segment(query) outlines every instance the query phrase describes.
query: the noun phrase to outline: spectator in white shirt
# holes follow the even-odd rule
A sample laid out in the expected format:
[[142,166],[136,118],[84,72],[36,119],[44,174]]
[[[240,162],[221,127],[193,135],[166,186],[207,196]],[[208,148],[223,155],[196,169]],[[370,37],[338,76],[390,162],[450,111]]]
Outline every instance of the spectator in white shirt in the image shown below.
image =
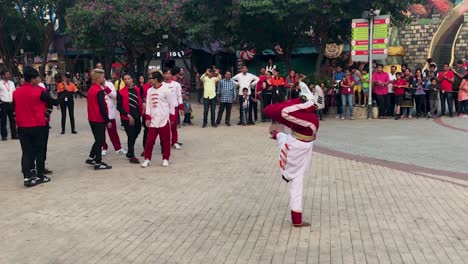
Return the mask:
[[393,115],[394,117],[395,103],[395,98],[393,86],[393,81],[397,80],[396,75],[397,68],[396,66],[392,66],[391,68],[391,72],[389,74],[389,78],[390,82],[388,85],[388,92],[389,102],[388,111],[387,115],[392,117]]
[[0,118],[1,126],[0,124],[1,132],[1,136],[3,141],[7,140],[7,136],[8,134],[6,125],[7,123],[7,118],[8,118],[10,125],[12,139],[18,139],[15,119],[14,112],[13,97],[13,93],[15,90],[15,86],[11,79],[11,73],[8,71],[2,71],[1,76],[2,80],[0,82],[0,105],[1,109],[0,114]]
[[[241,73],[235,75],[232,79],[239,89],[238,97],[239,102],[242,102],[243,95],[242,91],[244,87],[248,89],[248,95],[250,95],[251,91],[250,87],[252,86],[256,86],[256,85],[259,81],[258,77],[250,73],[248,73],[248,68],[244,64],[241,69]],[[242,115],[240,110],[239,123],[240,124],[242,120]],[[242,106],[239,103],[240,107]]]

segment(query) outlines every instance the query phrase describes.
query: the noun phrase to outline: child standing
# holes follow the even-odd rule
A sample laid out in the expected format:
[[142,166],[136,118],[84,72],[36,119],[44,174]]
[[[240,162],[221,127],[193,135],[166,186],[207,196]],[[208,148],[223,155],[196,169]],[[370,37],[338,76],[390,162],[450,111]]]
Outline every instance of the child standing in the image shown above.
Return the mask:
[[458,99],[460,107],[460,111],[459,117],[464,118],[468,118],[468,75],[465,75],[460,85],[459,90]]
[[188,91],[181,97],[183,98],[184,110],[184,118],[183,125],[192,125],[191,118],[192,113],[192,109],[191,104],[189,100],[189,93]]
[[393,85],[395,97],[396,110],[395,119],[396,120],[400,119],[401,113],[401,107],[405,94],[405,89],[408,88],[408,83],[402,76],[401,72],[398,72],[395,74],[397,79],[393,82]]
[[429,97],[429,107],[428,118],[432,118],[437,116],[437,105],[439,101],[439,95],[440,89],[437,83],[437,79],[435,78],[430,78],[430,83],[427,88],[427,92]]
[[242,93],[243,91],[242,99],[240,103],[241,105],[241,109],[240,107],[241,113],[241,120],[240,125],[244,126],[248,124],[248,115],[250,104],[250,97],[248,94],[248,88],[243,88]]
[[369,91],[369,74],[367,69],[365,67],[362,71],[362,84],[364,96],[364,103],[362,106],[362,107],[366,107],[368,103]]

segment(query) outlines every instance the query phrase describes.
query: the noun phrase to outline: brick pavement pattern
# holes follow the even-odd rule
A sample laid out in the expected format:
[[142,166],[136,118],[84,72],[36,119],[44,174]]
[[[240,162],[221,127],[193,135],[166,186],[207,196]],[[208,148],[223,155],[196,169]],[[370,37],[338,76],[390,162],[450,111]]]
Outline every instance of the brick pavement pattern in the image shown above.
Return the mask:
[[[20,144],[14,141],[2,142],[0,156],[0,209],[0,222],[2,237],[0,241],[0,264],[38,263],[311,263],[468,263],[468,189],[457,185],[397,170],[315,153],[312,168],[304,183],[304,219],[312,223],[311,228],[291,228],[288,204],[288,188],[278,174],[275,143],[267,137],[267,125],[257,125],[253,127],[222,127],[216,128],[184,127],[179,131],[185,149],[173,152],[170,168],[160,167],[160,156],[156,155],[152,166],[146,169],[130,164],[122,157],[112,153],[104,159],[115,167],[109,171],[95,172],[83,163],[91,144],[91,137],[84,113],[84,101],[79,99],[76,107],[78,135],[60,135],[57,110],[53,115],[54,123],[50,138],[48,167],[55,171],[50,183],[27,189],[22,186],[19,170]],[[325,121],[322,125],[323,131],[332,130],[335,123]],[[330,137],[321,131],[319,144]],[[195,112],[200,118],[200,106],[195,106]],[[119,131],[124,145],[126,141],[123,132]],[[136,151],[141,151],[140,142]]]

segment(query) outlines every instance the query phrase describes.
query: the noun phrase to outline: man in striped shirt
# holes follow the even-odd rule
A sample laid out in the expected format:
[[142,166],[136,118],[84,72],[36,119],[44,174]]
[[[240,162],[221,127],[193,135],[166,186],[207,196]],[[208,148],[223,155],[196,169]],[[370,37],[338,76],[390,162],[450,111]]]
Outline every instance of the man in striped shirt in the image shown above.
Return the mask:
[[225,73],[225,78],[221,80],[218,84],[217,89],[217,96],[220,103],[216,124],[219,125],[221,121],[225,108],[226,110],[225,124],[231,127],[230,119],[233,101],[236,99],[236,90],[237,84],[231,79],[232,73],[228,69]]

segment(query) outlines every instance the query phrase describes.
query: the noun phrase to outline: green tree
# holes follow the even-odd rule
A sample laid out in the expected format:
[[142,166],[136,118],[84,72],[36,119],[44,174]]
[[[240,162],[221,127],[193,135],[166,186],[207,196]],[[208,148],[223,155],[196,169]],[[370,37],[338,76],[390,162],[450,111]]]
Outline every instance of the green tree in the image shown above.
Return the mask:
[[[126,67],[131,69],[134,64],[136,58],[144,57],[145,61],[145,70],[154,54],[161,45],[171,46],[178,42],[179,36],[180,15],[178,15],[178,11],[181,5],[178,1],[169,1],[159,0],[155,1],[139,0],[132,1],[130,5],[127,0],[107,0],[93,1],[81,0],[73,7],[68,10],[67,19],[70,25],[69,30],[76,45],[80,47],[93,49],[98,57],[103,60],[106,66],[106,70],[110,69],[111,62],[114,60],[116,48],[124,48],[127,56],[127,62]],[[162,38],[166,34],[168,38]]]

